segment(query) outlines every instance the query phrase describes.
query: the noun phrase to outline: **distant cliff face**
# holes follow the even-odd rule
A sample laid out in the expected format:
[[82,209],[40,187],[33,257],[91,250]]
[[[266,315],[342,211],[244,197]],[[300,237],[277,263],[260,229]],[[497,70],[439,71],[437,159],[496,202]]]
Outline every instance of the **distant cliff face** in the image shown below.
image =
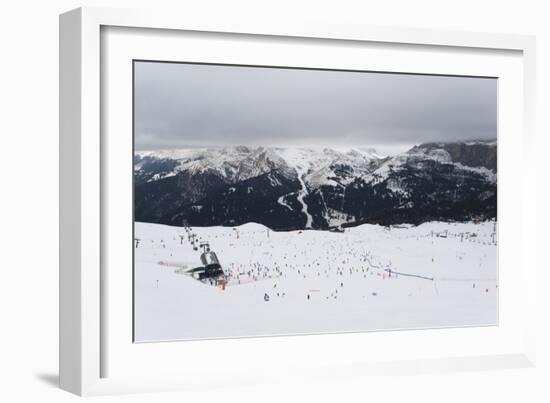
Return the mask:
[[452,162],[462,164],[469,167],[484,167],[496,173],[497,169],[497,148],[495,143],[473,142],[469,143],[427,143],[418,147],[428,150],[442,149],[449,153]]
[[411,223],[416,224],[432,220],[467,221],[474,218],[487,219],[496,217],[497,185],[496,181],[497,155],[496,143],[468,143],[429,143],[416,146],[407,152],[393,157],[383,157],[371,149],[334,150],[330,149],[240,147],[206,150],[197,149],[137,153],[134,160],[135,202],[135,221],[181,225],[186,222],[193,226],[240,225],[249,222],[258,222],[279,231],[308,228],[325,229],[340,226],[352,226],[367,222],[383,224]]

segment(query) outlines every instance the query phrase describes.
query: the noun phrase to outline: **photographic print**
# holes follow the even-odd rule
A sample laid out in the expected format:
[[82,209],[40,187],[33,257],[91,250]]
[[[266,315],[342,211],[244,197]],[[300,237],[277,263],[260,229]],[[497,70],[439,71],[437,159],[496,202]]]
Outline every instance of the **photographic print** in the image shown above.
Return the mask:
[[134,341],[139,342],[493,325],[498,323],[497,212],[497,78],[253,66],[223,65],[134,60],[133,87],[134,108],[133,203],[134,225],[133,253]]

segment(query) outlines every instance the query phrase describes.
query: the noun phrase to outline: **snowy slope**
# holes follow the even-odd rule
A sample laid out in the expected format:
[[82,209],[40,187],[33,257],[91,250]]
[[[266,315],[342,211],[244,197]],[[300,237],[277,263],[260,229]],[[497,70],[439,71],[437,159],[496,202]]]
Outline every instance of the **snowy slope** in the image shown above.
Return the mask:
[[432,161],[439,164],[443,164],[452,165],[459,170],[478,174],[484,177],[492,183],[496,183],[497,176],[496,173],[485,167],[481,166],[466,166],[459,162],[452,161],[451,155],[443,148],[429,148],[420,146],[413,148],[405,153],[395,156],[382,164],[366,178],[369,183],[378,183],[387,179],[392,172],[396,173],[408,167],[417,167],[422,169],[426,161]]
[[356,178],[362,178],[369,182],[386,179],[388,172],[396,171],[405,165],[430,160],[443,164],[453,164],[463,170],[470,170],[485,176],[492,181],[496,181],[496,172],[483,166],[483,161],[478,162],[477,166],[469,166],[454,160],[448,150],[449,146],[458,144],[467,149],[482,147],[496,149],[496,142],[468,142],[455,144],[443,143],[430,143],[417,146],[406,152],[390,157],[381,156],[372,148],[330,148],[300,147],[292,148],[276,147],[272,148],[239,146],[207,149],[185,149],[150,151],[137,151],[135,154],[138,160],[134,166],[134,171],[139,172],[144,169],[148,159],[177,161],[175,167],[168,172],[148,179],[155,180],[175,175],[179,172],[187,171],[195,174],[207,172],[215,173],[231,182],[241,181],[270,172],[274,169],[296,176],[301,172],[308,187],[314,189],[324,185],[335,185],[348,184]]
[[144,167],[144,159],[147,157],[160,160],[173,160],[177,162],[175,168],[160,177],[154,177],[149,180],[156,180],[175,175],[179,172],[187,171],[193,174],[198,174],[206,172],[212,172],[232,182],[241,181],[267,173],[277,167],[284,169],[284,162],[278,155],[271,150],[260,147],[252,148],[242,146],[208,149],[185,149],[150,151],[140,151],[135,154],[140,161],[134,165],[134,171],[141,171]]
[[387,228],[375,225],[363,225],[348,229],[343,233],[310,230],[286,232],[274,232],[259,224],[250,223],[236,227],[193,227],[192,231],[200,242],[209,242],[229,277],[229,283],[225,290],[198,281],[180,272],[199,264],[200,251],[194,251],[182,228],[154,224],[136,223],[135,234],[139,241],[135,250],[135,311],[136,339],[140,341],[356,331],[413,328],[488,325],[496,325],[498,290],[496,258],[495,222],[453,224],[432,222],[415,227],[405,226]]
[[214,173],[232,183],[262,175],[276,169],[290,176],[297,177],[300,171],[309,187],[316,188],[323,184],[336,184],[332,178],[337,176],[332,166],[346,164],[352,168],[351,174],[346,178],[348,182],[353,177],[360,176],[372,171],[384,158],[376,153],[375,149],[287,148],[271,148],[237,146],[232,147],[205,149],[186,149],[147,151],[136,151],[137,161],[134,165],[134,170],[137,174],[147,168],[147,163],[156,160],[160,161],[165,160],[176,161],[175,166],[168,171],[152,175],[148,180],[153,181],[173,176],[184,171],[194,174],[199,174],[207,172]]

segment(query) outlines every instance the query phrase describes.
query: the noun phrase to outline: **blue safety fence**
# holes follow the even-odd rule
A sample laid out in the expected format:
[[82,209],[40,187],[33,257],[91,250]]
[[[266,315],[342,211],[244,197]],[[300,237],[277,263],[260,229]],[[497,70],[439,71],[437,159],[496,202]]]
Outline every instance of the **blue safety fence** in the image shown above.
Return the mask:
[[417,278],[432,281],[434,281],[434,277],[430,277],[421,275],[406,273],[400,272],[390,269],[385,269],[385,271],[391,274],[396,274],[402,276]]

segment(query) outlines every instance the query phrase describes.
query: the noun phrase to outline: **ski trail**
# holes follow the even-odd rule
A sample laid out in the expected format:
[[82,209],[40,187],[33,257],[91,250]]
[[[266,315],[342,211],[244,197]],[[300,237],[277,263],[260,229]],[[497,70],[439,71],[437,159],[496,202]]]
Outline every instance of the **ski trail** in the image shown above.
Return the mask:
[[305,182],[303,178],[306,173],[304,169],[300,166],[296,164],[295,168],[298,173],[298,179],[300,183],[302,188],[298,192],[297,200],[301,203],[302,207],[302,211],[306,216],[307,221],[306,222],[306,228],[312,228],[312,223],[313,219],[311,215],[308,211],[308,207],[304,200],[305,197],[308,193],[307,188]]
[[323,215],[325,219],[329,226],[330,226],[331,220],[330,214],[329,214],[327,206],[325,201],[324,196],[322,191],[319,192],[321,198],[322,204],[323,202],[324,210]]
[[344,211],[344,206],[346,194],[346,187],[341,185],[343,189],[342,201],[341,206],[341,211]]
[[278,198],[277,201],[279,204],[287,208],[291,211],[292,211],[292,209],[290,205],[284,201],[284,198],[293,193],[289,193],[289,194],[284,195]]

